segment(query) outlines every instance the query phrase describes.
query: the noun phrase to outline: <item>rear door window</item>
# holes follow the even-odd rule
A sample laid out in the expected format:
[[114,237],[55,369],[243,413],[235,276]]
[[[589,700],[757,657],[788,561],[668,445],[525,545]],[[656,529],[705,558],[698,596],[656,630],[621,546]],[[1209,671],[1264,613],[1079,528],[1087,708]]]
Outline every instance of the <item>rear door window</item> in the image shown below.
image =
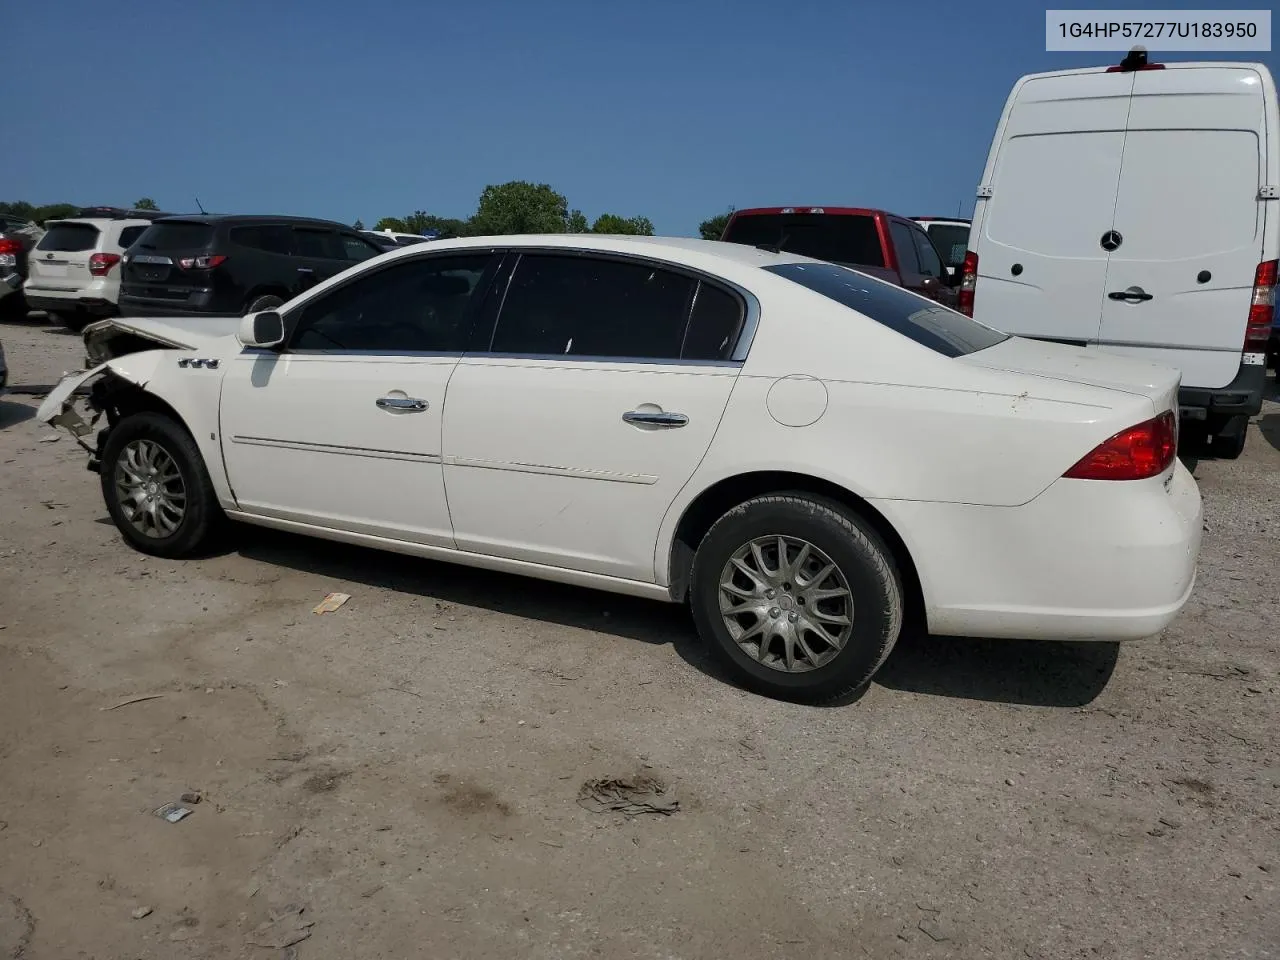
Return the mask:
[[119,246],[125,250],[129,247],[148,229],[147,226],[138,225],[124,228],[121,232],[118,241]]
[[990,347],[1009,338],[1005,335],[959,313],[895,286],[854,271],[831,264],[792,263],[763,268],[848,307],[924,346],[948,357],[962,356]]
[[177,221],[152,223],[137,240],[137,244],[140,248],[160,251],[186,251],[204,249],[212,242],[214,230],[211,224]]
[[763,214],[737,215],[732,218],[723,239],[729,242],[772,247],[782,251],[843,264],[877,267],[885,267],[880,238],[875,219],[871,215],[806,214]]
[[293,252],[300,257],[324,259],[346,259],[345,252],[336,232],[329,230],[301,227],[295,227],[293,231]]
[[744,320],[744,306],[738,297],[706,281],[700,281],[680,358],[687,360],[718,361],[729,360],[741,333]]
[[239,246],[279,255],[289,255],[291,250],[291,231],[286,226],[267,224],[233,227],[230,232],[231,242]]
[[493,352],[550,357],[652,360],[680,359],[697,280],[647,264],[583,256],[527,254],[520,258],[506,292],[491,346]]
[[910,231],[914,242],[921,273],[926,277],[941,278],[944,274],[944,267],[938,254],[925,231],[919,228],[911,227]]
[[917,275],[921,273],[920,265],[913,238],[911,228],[899,221],[890,221],[890,231],[898,264],[899,271],[905,275]]
[[367,240],[353,234],[342,234],[341,239],[345,258],[352,261],[362,261],[380,255],[383,251]]
[[42,251],[59,252],[78,252],[92,250],[97,244],[99,233],[98,227],[85,223],[59,223],[53,225],[41,239],[36,248]]

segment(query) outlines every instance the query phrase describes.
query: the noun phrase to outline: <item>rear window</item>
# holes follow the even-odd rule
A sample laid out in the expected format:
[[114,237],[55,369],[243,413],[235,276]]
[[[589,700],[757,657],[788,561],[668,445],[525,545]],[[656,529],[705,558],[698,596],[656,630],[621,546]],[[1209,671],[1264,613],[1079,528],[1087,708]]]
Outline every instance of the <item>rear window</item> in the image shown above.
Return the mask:
[[868,215],[786,214],[739,214],[731,219],[723,239],[730,242],[756,246],[771,246],[783,251],[836,263],[878,267],[884,267],[884,257],[875,219]]
[[142,248],[161,251],[168,250],[182,251],[206,248],[210,244],[214,231],[211,224],[178,221],[156,222],[148,227],[136,243]]
[[962,356],[982,350],[1008,339],[1007,335],[979,323],[961,314],[892,285],[842,267],[830,264],[791,263],[763,268],[844,305],[930,349],[949,357]]
[[956,268],[962,267],[971,228],[965,225],[937,224],[929,224],[924,226],[935,247],[941,255],[946,266]]
[[148,227],[144,226],[133,226],[124,228],[121,232],[118,242],[120,247],[126,249],[134,243]]
[[99,235],[99,229],[91,224],[79,223],[58,223],[51,226],[36,248],[43,251],[74,252],[90,250],[96,246]]

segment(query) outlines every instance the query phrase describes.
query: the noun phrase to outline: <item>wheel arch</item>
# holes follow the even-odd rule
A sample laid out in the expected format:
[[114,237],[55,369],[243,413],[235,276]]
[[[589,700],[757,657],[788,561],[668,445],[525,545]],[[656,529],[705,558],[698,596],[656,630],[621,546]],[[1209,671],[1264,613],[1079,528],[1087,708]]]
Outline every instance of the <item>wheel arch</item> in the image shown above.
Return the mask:
[[252,287],[244,299],[244,306],[246,310],[256,299],[266,296],[275,296],[281,299],[282,305],[288,302],[292,296],[286,286],[278,282],[266,282]]
[[901,577],[906,605],[904,629],[925,626],[925,607],[922,587],[915,563],[905,541],[891,522],[867,500],[835,482],[806,474],[776,470],[760,470],[726,477],[707,487],[688,504],[676,524],[667,555],[669,588],[673,601],[684,602],[687,598],[691,570],[698,545],[714,523],[729,510],[753,498],[769,494],[796,493],[808,494],[837,504],[849,510],[872,527],[892,553]]

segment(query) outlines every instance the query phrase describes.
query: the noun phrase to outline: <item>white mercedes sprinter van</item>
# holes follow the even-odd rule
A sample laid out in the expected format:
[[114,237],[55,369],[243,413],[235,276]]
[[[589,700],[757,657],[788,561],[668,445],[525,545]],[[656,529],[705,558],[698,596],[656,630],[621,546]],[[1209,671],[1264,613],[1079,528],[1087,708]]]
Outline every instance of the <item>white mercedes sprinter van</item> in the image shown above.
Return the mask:
[[1280,254],[1280,114],[1273,77],[1264,65],[1245,63],[1149,63],[1144,52],[1135,49],[1120,65],[1024,76],[1015,84],[1000,118],[979,190],[960,291],[960,308],[987,325],[1017,335],[1079,345],[1175,366],[1182,371],[1180,406],[1183,433],[1213,438],[1214,453],[1231,458],[1242,452],[1248,418],[1260,411]]

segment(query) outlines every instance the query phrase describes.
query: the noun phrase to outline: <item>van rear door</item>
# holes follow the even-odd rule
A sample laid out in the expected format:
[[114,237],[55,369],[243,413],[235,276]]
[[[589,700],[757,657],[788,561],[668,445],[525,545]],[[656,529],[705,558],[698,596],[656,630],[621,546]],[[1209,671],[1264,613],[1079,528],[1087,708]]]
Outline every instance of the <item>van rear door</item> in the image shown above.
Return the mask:
[[1187,386],[1217,388],[1231,383],[1238,374],[1255,270],[1262,257],[1263,209],[1258,196],[1265,168],[1264,86],[1257,70],[1222,66],[1170,67],[1136,73],[1114,219],[1111,224],[1121,241],[1111,254],[1099,338],[1102,348],[1181,368]]
[[1128,109],[1135,73],[1095,73],[1031,77],[1018,86],[1001,132],[993,169],[986,183],[994,189],[989,200],[979,202],[981,223],[976,241],[979,259],[974,318],[1011,334],[1082,344],[1098,338],[1108,255],[1099,242],[1112,223],[1123,154]]

